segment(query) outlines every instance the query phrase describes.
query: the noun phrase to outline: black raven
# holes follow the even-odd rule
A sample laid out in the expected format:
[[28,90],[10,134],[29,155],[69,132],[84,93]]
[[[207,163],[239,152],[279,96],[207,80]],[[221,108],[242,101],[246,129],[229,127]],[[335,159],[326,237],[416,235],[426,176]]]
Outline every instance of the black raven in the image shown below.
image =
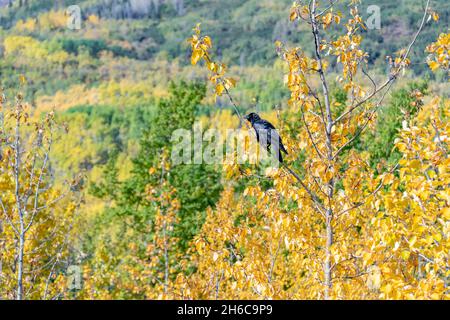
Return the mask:
[[262,147],[266,148],[269,153],[271,153],[271,144],[275,155],[278,155],[278,160],[281,164],[283,161],[281,151],[288,155],[288,153],[283,144],[281,138],[273,125],[269,122],[263,119],[257,114],[252,112],[245,117],[251,124],[255,131],[257,140]]

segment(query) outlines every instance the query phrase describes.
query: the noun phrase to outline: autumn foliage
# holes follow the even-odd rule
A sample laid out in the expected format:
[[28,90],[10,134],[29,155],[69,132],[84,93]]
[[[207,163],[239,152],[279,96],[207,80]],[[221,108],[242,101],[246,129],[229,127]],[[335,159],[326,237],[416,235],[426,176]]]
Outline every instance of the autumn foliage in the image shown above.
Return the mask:
[[[450,99],[445,95],[449,82],[449,33],[442,33],[418,51],[417,44],[427,27],[439,25],[439,16],[428,0],[404,47],[389,53],[381,67],[366,42],[370,37],[359,0],[343,1],[295,1],[275,29],[286,28],[288,37],[267,37],[267,47],[273,46],[273,56],[279,59],[271,66],[243,65],[251,51],[242,49],[240,67],[232,66],[216,38],[198,23],[182,49],[188,49],[190,62],[171,58],[174,48],[153,57],[151,68],[144,63],[162,39],[140,37],[140,33],[153,32],[139,24],[114,26],[108,20],[89,13],[82,38],[44,43],[32,36],[36,31],[56,32],[65,28],[64,14],[56,10],[11,24],[15,31],[3,43],[5,61],[15,68],[33,66],[42,75],[58,69],[58,78],[67,90],[55,90],[45,81],[38,83],[34,74],[19,76],[19,91],[32,92],[35,106],[26,103],[22,92],[7,100],[7,93],[0,90],[0,299],[425,299],[446,300],[450,299]],[[275,168],[265,162],[179,164],[171,159],[174,132],[181,128],[188,136],[200,127],[224,134],[228,129],[240,129],[246,160],[260,159],[261,148],[250,148],[256,141],[243,113],[256,111],[276,126],[289,153],[283,164]],[[110,35],[110,27],[120,29],[112,44],[92,40],[99,34]],[[435,82],[417,78],[411,69],[420,64]],[[293,32],[302,32],[302,45],[295,44]],[[136,32],[136,41],[123,40],[128,32]],[[267,98],[265,108],[261,111],[258,96]],[[77,82],[68,81],[75,69]],[[65,119],[76,127],[67,129]]]
[[[315,53],[311,56],[300,48],[288,48],[281,42],[276,43],[277,52],[287,65],[286,83],[291,93],[285,131],[292,134],[287,143],[292,165],[302,155],[303,183],[289,170],[265,171],[274,184],[266,189],[260,183],[247,187],[242,194],[236,194],[231,182],[216,209],[209,212],[201,233],[192,241],[196,251],[192,258],[197,270],[193,275],[179,274],[176,281],[179,287],[177,294],[180,298],[227,299],[448,299],[450,202],[449,177],[449,101],[435,97],[422,106],[413,119],[405,119],[394,146],[402,154],[399,162],[391,166],[381,163],[373,169],[367,152],[356,150],[353,143],[376,123],[376,115],[392,85],[410,63],[409,53],[414,42],[390,59],[390,70],[386,80],[377,84],[367,72],[368,53],[361,48],[362,36],[359,31],[366,28],[355,3],[351,6],[349,19],[343,22],[342,14],[333,12],[333,8],[319,9],[315,0],[309,6],[294,2],[289,20],[303,20],[310,25],[315,44]],[[223,66],[218,73],[210,57],[211,39],[201,35],[198,25],[191,40],[193,65],[202,59],[212,74],[216,95],[227,94],[233,102],[230,91],[235,82],[228,82]],[[448,71],[448,35],[442,35],[426,50],[432,54],[428,63],[433,71],[439,68]],[[341,66],[337,79],[347,96],[344,106],[334,100],[329,91],[328,68],[331,63]],[[326,31],[343,23],[346,31],[343,35],[328,36]],[[436,20],[437,16],[427,6],[417,38],[429,13]],[[301,128],[289,128],[297,121],[301,121]]]

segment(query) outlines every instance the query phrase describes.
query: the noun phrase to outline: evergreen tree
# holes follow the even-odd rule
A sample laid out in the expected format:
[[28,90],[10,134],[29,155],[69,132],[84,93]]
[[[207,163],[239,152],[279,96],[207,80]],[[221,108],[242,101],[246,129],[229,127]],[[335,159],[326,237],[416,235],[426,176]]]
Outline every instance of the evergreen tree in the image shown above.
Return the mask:
[[[145,231],[155,214],[155,206],[148,196],[148,187],[159,187],[161,178],[164,174],[169,183],[176,191],[176,196],[181,206],[179,212],[179,223],[175,229],[177,235],[180,239],[180,245],[182,249],[186,248],[189,240],[196,234],[203,222],[205,209],[210,206],[214,206],[219,197],[222,188],[220,182],[220,173],[212,165],[196,164],[186,164],[174,166],[167,175],[162,171],[169,163],[161,165],[162,160],[170,162],[170,159],[163,160],[163,155],[171,155],[171,137],[174,130],[179,129],[185,129],[192,130],[195,120],[195,110],[203,98],[206,90],[204,85],[181,82],[177,84],[171,83],[169,98],[161,100],[158,105],[155,118],[150,122],[141,139],[139,152],[133,160],[133,166],[130,177],[121,183],[117,179],[117,174],[112,171],[117,169],[117,163],[114,165],[110,163],[106,166],[104,181],[98,184],[94,184],[91,190],[93,194],[99,197],[113,199],[114,207],[107,210],[120,217],[127,216],[132,218],[138,230]],[[117,157],[112,157],[110,161],[116,162]],[[149,172],[152,167],[154,172]]]

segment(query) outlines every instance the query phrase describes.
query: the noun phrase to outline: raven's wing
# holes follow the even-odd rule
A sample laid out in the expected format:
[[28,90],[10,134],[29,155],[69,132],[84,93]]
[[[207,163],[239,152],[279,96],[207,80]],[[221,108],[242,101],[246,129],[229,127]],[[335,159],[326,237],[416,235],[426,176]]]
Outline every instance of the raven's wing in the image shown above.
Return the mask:
[[258,144],[260,141],[260,139],[258,130],[254,125],[253,127],[255,131],[256,137]]
[[[274,136],[272,140],[270,139],[271,137],[269,132],[268,140],[269,139],[268,141],[278,141],[279,148],[278,149],[282,151],[286,154],[288,154],[288,153],[283,144],[280,136],[273,125],[269,122],[265,120],[262,120],[262,122],[264,122],[265,127],[272,129],[272,130],[269,131],[274,133]],[[281,155],[280,156],[281,158]]]
[[279,143],[281,151],[282,151],[286,154],[288,154],[288,153],[282,142],[282,141],[280,137]]
[[262,146],[266,148],[268,143],[270,144],[270,139],[268,136],[270,130],[268,130],[265,124],[261,121],[258,121],[253,123],[253,127],[256,133],[257,139],[257,140]]
[[281,155],[281,150],[287,154],[287,152],[282,142],[281,138],[273,125],[268,122],[269,121],[261,120],[254,123],[253,126],[257,134],[258,141],[262,147],[266,148],[269,153],[276,156],[280,162],[284,162]]
[[266,148],[270,147],[271,141],[271,131],[275,131],[275,127],[269,122],[263,119],[259,119],[253,123],[253,126],[257,134],[257,138],[258,142]]
[[[282,151],[286,154],[288,154],[288,153],[282,142],[281,138],[273,125],[269,122],[263,119],[262,119],[254,123],[259,127],[257,128],[266,129],[267,131],[267,145],[270,145],[269,146],[274,143],[271,143],[277,141],[279,146],[279,148],[278,149]],[[273,133],[273,139],[271,136],[272,131]]]
[[281,150],[285,150],[281,140],[281,138],[278,133],[275,129],[270,129],[268,134],[268,149],[269,147],[273,150],[272,151],[271,153],[277,157],[278,157],[279,162],[283,162],[282,156],[281,154]]
[[268,129],[272,129],[275,130],[275,127],[269,122],[266,120],[262,119],[256,122],[259,123],[264,126],[264,127]]

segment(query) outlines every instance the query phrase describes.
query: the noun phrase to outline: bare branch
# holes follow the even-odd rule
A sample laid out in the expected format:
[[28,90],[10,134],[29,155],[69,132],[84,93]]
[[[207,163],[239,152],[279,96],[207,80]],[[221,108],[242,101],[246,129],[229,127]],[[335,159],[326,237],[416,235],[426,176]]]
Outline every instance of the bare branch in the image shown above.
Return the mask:
[[310,130],[304,115],[303,107],[301,105],[301,111],[302,119],[304,123],[306,129],[308,133],[310,139],[315,149],[315,150],[320,158],[324,159],[325,157],[320,151],[318,148]]
[[[365,201],[361,202],[360,202],[356,204],[350,208],[344,210],[338,213],[337,216],[341,216],[341,215],[346,213],[350,211],[358,208],[362,206],[368,202],[370,198],[371,198],[376,195],[383,185],[385,179],[383,178],[381,182],[379,184],[375,189],[375,190],[365,197]],[[392,169],[388,171],[388,173],[392,173],[398,168],[399,164],[397,163]]]
[[334,6],[335,4],[339,2],[339,0],[335,0],[335,1],[330,0],[330,1],[329,5],[325,8],[319,13],[314,16],[316,18],[318,18],[324,14]]
[[376,112],[380,106],[386,95],[390,90],[390,89],[394,82],[390,82],[388,87],[383,94],[383,95],[377,104],[371,111],[369,115],[368,114],[367,119],[365,122],[358,130],[353,137],[341,146],[333,156],[332,158],[334,159],[349,145],[358,138],[368,125],[372,119]]
[[3,202],[1,198],[0,199],[0,204],[2,208],[3,213],[8,223],[12,228],[17,236],[19,236],[19,232],[17,228],[14,224],[10,217],[9,216]]
[[303,188],[308,194],[313,202],[323,209],[324,208],[322,202],[321,204],[320,198],[311,191],[302,180],[297,173],[288,167],[286,163],[282,162],[281,164],[292,176],[296,178],[296,180],[300,183]]
[[[349,114],[372,98],[389,85],[396,80],[397,77],[401,70],[400,66],[398,69],[394,71],[384,83],[378,86],[375,85],[375,89],[367,97],[360,101],[355,105],[335,119],[333,124],[336,124]],[[401,62],[398,64],[400,65],[407,59],[409,55],[413,45],[414,45],[425,24],[429,6],[430,0],[427,0],[426,6],[424,10],[424,14],[421,21],[418,31],[415,34],[411,42],[408,46],[406,52],[403,56]]]

